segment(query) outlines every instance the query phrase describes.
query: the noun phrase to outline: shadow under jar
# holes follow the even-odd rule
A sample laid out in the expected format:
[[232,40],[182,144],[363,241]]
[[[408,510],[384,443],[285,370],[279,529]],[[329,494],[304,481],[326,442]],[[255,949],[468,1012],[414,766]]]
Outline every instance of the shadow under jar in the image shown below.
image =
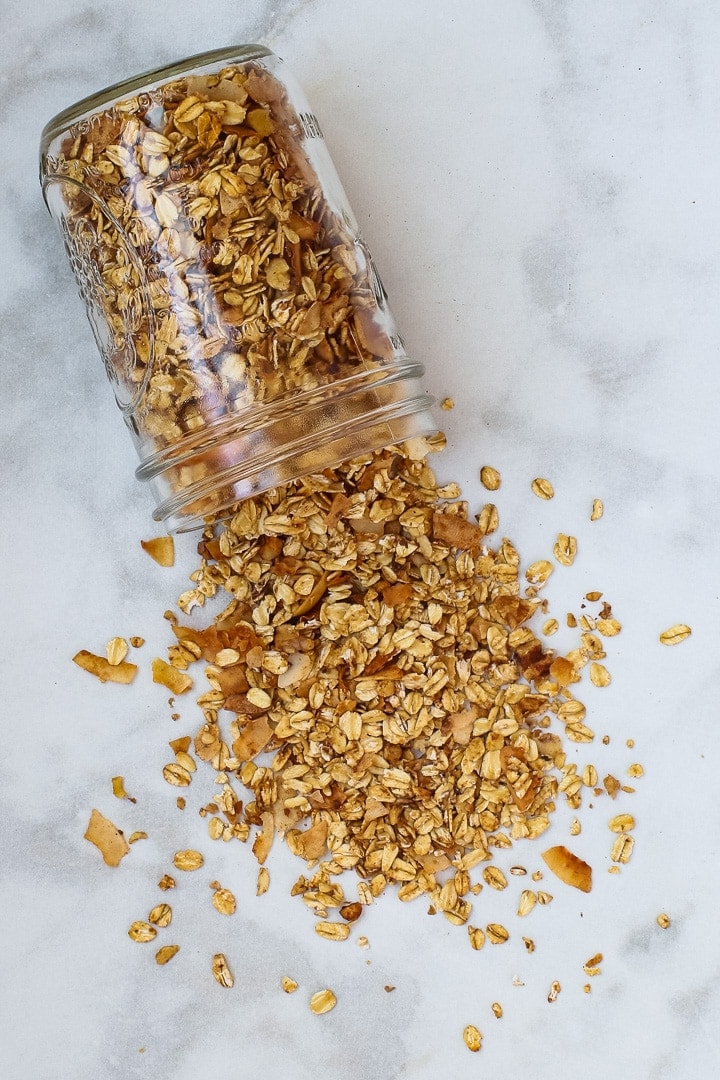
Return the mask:
[[408,358],[389,311],[383,287],[331,162],[316,118],[280,59],[261,46],[249,45],[203,54],[117,85],[81,101],[51,120],[42,135],[40,172],[46,204],[59,226],[105,367],[139,455],[138,479],[150,481],[158,504],[153,515],[171,531],[193,530],[247,496],[381,447],[436,431],[421,381],[422,367]]

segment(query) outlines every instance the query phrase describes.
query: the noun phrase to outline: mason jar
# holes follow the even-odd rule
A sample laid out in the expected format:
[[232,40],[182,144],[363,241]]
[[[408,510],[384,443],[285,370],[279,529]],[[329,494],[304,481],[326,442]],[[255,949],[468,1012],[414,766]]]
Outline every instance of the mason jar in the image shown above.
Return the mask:
[[262,46],[248,45],[206,53],[119,83],[75,104],[50,121],[42,134],[40,174],[46,204],[57,223],[113,390],[140,457],[137,477],[150,483],[157,505],[153,516],[174,532],[197,528],[250,495],[381,447],[435,432],[419,364],[409,359],[388,307],[386,294],[329,156],[318,121],[281,60]]

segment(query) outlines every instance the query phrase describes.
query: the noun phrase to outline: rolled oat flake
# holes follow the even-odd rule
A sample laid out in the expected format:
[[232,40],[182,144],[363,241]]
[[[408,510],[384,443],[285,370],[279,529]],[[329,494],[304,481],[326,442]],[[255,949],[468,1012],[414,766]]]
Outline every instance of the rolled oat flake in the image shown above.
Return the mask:
[[409,359],[387,305],[385,291],[332,165],[318,121],[282,61],[260,45],[244,45],[206,53],[130,79],[78,102],[50,121],[42,134],[40,172],[45,200],[58,225],[113,390],[140,457],[137,478],[149,481],[158,504],[153,515],[171,531],[191,530],[246,497],[369,451],[435,431],[419,364]]

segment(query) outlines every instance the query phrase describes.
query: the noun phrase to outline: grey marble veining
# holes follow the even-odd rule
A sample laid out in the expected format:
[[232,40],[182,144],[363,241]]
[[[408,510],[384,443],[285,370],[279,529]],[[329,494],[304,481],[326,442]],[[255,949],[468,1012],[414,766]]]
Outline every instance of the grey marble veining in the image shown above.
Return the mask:
[[[551,1080],[558,1075],[603,1076],[609,1080],[711,1080],[720,1054],[720,943],[716,933],[720,821],[717,685],[720,668],[719,286],[720,140],[718,134],[720,13],[713,2],[518,0],[453,3],[314,0],[172,2],[9,1],[4,6],[0,106],[4,196],[0,204],[0,393],[2,636],[0,1075],[6,1080],[260,1080],[435,1080],[439,1077]],[[463,930],[386,896],[362,915],[371,950],[321,941],[300,901],[287,895],[299,868],[279,844],[270,855],[271,890],[257,899],[253,856],[239,845],[210,845],[195,814],[179,814],[161,774],[168,740],[197,726],[191,702],[173,725],[163,690],[150,682],[149,659],[168,647],[164,618],[195,565],[192,537],[180,539],[176,567],[161,572],[138,547],[153,533],[151,496],[132,477],[136,462],[37,182],[38,135],[47,119],[73,101],[118,79],[205,49],[254,40],[266,43],[287,61],[312,101],[412,353],[426,365],[428,390],[456,406],[438,415],[449,439],[437,473],[460,481],[474,511],[487,499],[476,478],[480,464],[493,463],[504,477],[497,496],[502,532],[517,542],[524,564],[548,555],[558,531],[577,534],[580,554],[573,568],[558,568],[545,592],[562,649],[573,640],[564,618],[591,588],[603,590],[624,630],[607,644],[612,686],[579,688],[598,739],[571,758],[620,775],[635,760],[646,768],[635,793],[611,804],[637,816],[636,851],[618,876],[609,875],[608,796],[584,811],[577,845],[595,868],[594,892],[581,898],[544,877],[554,902],[519,922],[505,894],[478,896],[474,920],[507,922],[511,942],[473,953]],[[173,931],[182,951],[165,969],[125,931],[159,899],[156,884],[175,849],[196,845],[207,851],[208,875],[175,891]],[[69,662],[77,648],[99,650],[115,635],[144,635],[143,668],[133,687],[100,686]],[[113,872],[82,837],[93,805],[124,827],[150,833]],[[238,893],[239,914],[221,922],[207,900],[213,876]],[[210,978],[208,957],[223,949],[233,960],[237,986],[225,992]],[[307,1010],[310,992],[327,985],[339,996],[336,1011],[318,1019]],[[693,626],[693,637],[672,650],[658,645],[658,631],[680,620]],[[557,497],[544,504],[529,492],[534,475],[551,477]],[[467,1022],[486,1035],[482,1053],[470,1055],[460,1037]],[[549,839],[565,842],[570,816],[560,801]],[[138,803],[117,803],[109,787],[122,774]],[[538,868],[540,846],[519,847],[512,859]],[[581,965],[601,950],[603,975],[588,981]],[[284,973],[301,983],[292,997],[278,988]],[[602,521],[588,521],[594,497],[606,502]],[[546,1002],[554,978],[564,987],[556,1003]],[[673,920],[666,932],[654,920],[663,909]],[[520,935],[536,939],[536,953],[526,954]]]

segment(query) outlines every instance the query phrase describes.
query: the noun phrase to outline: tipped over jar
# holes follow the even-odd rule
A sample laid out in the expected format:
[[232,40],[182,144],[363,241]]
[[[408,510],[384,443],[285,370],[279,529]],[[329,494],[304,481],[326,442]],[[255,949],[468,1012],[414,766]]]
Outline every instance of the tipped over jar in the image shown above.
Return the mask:
[[422,367],[408,358],[388,308],[383,287],[328,155],[318,122],[279,58],[260,46],[245,46],[204,54],[104,90],[61,113],[43,130],[40,173],[46,202],[59,226],[107,373],[141,459],[136,476],[151,483],[158,504],[153,516],[173,532],[195,528],[252,494],[385,446],[435,431],[421,380]]

